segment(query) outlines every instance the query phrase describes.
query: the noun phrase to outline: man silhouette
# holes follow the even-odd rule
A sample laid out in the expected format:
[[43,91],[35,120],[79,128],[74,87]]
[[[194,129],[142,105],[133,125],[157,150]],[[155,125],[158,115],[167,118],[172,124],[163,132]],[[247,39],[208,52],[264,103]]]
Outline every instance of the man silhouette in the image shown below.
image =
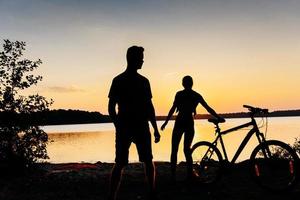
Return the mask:
[[193,90],[192,89],[193,84],[193,80],[191,76],[185,76],[182,80],[182,84],[185,89],[176,93],[175,99],[173,104],[164,123],[161,127],[161,130],[164,130],[168,122],[172,116],[175,111],[178,112],[175,122],[172,134],[172,139],[171,162],[171,168],[172,180],[175,181],[176,179],[176,174],[177,154],[180,141],[182,136],[184,135],[184,153],[186,158],[187,168],[187,175],[188,181],[195,176],[193,171],[192,164],[193,160],[190,151],[190,147],[192,143],[194,136],[194,123],[193,116],[196,115],[196,108],[199,103],[211,114],[217,118],[222,119],[212,108],[208,106],[208,105],[201,95]]
[[[115,164],[112,170],[110,184],[109,199],[115,199],[121,178],[123,169],[128,163],[129,148],[132,142],[135,143],[138,153],[140,162],[144,162],[146,178],[149,184],[150,196],[155,196],[155,167],[152,158],[151,138],[148,121],[150,121],[154,129],[155,143],[159,142],[160,138],[160,135],[157,127],[154,108],[151,99],[152,97],[149,80],[136,71],[142,68],[144,55],[144,47],[133,46],[128,48],[126,56],[127,60],[127,67],[125,71],[113,79],[109,94],[109,114],[114,124],[116,131],[116,151]],[[118,112],[116,112],[116,105],[118,105]]]

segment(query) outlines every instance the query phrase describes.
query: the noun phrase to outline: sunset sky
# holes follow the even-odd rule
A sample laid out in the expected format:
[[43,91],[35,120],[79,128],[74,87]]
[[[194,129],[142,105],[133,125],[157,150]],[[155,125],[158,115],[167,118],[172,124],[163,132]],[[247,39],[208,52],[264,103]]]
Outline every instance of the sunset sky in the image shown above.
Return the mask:
[[[20,40],[27,42],[25,57],[32,59],[40,58],[43,62],[37,72],[45,78],[41,83],[25,93],[38,93],[54,100],[52,108],[77,109],[96,111],[107,114],[108,93],[112,78],[126,69],[125,53],[128,47],[134,45],[144,46],[145,50],[144,66],[139,72],[150,80],[154,104],[157,115],[166,115],[173,101],[176,91],[182,89],[181,80],[184,75],[191,75],[194,79],[194,89],[199,92],[216,111],[221,113],[243,111],[242,105],[247,104],[277,110],[300,108],[300,0],[159,0],[105,0],[0,0],[0,43],[3,44],[3,39]],[[198,113],[206,113],[199,106]]]

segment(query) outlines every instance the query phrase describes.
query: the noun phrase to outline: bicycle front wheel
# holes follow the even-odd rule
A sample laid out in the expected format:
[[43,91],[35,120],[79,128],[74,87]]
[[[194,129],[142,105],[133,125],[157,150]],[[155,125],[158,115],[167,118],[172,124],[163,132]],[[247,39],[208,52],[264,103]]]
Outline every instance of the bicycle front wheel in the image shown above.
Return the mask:
[[262,187],[274,191],[281,191],[291,189],[295,184],[297,180],[298,173],[298,157],[295,151],[288,145],[280,141],[275,140],[271,140],[262,143],[257,146],[253,151],[250,158],[250,168],[254,178]]
[[200,182],[204,184],[212,184],[214,183],[220,178],[222,169],[222,156],[219,150],[211,143],[204,141],[196,143],[191,150],[193,161],[193,169],[196,173],[198,177]]

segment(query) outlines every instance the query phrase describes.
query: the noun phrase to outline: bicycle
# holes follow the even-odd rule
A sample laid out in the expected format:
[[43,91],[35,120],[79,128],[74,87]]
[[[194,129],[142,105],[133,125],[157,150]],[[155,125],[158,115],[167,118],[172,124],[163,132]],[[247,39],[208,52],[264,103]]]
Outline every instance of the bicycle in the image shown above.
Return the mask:
[[[252,136],[256,136],[259,144],[255,147],[251,154],[249,164],[251,174],[255,181],[264,188],[274,191],[281,191],[291,189],[296,183],[298,179],[299,169],[298,167],[299,163],[299,159],[296,151],[287,144],[281,141],[275,140],[267,140],[264,134],[260,132],[258,125],[255,118],[257,115],[261,115],[267,118],[268,110],[266,109],[257,108],[247,105],[242,106],[249,110],[249,114],[251,121],[247,123],[222,131],[219,126],[219,123],[224,123],[225,119],[208,119],[208,121],[214,124],[216,137],[213,142],[201,141],[194,144],[191,149],[191,153],[193,158],[193,166],[195,171],[198,175],[200,182],[206,184],[211,184],[216,183],[216,181],[220,179],[226,164],[234,165],[242,151]],[[229,161],[222,136],[229,133],[252,126],[235,153],[231,161]],[[221,152],[218,148],[217,145],[220,141],[221,147]]]

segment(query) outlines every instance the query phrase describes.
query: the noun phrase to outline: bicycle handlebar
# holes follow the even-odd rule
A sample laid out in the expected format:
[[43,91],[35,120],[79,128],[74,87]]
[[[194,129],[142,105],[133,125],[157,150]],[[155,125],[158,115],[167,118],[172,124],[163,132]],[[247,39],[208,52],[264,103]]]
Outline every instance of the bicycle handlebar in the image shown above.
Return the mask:
[[264,109],[256,107],[255,107],[248,105],[243,105],[244,108],[246,108],[253,114],[261,113],[262,114],[268,114],[269,113],[268,109]]
[[[268,109],[266,109],[255,107],[248,105],[243,105],[243,107],[248,109],[250,113],[250,117],[251,115],[252,117],[256,114],[267,114],[269,113]],[[208,121],[216,125],[218,125],[220,123],[224,123],[225,121],[225,119],[223,118],[209,118]]]

